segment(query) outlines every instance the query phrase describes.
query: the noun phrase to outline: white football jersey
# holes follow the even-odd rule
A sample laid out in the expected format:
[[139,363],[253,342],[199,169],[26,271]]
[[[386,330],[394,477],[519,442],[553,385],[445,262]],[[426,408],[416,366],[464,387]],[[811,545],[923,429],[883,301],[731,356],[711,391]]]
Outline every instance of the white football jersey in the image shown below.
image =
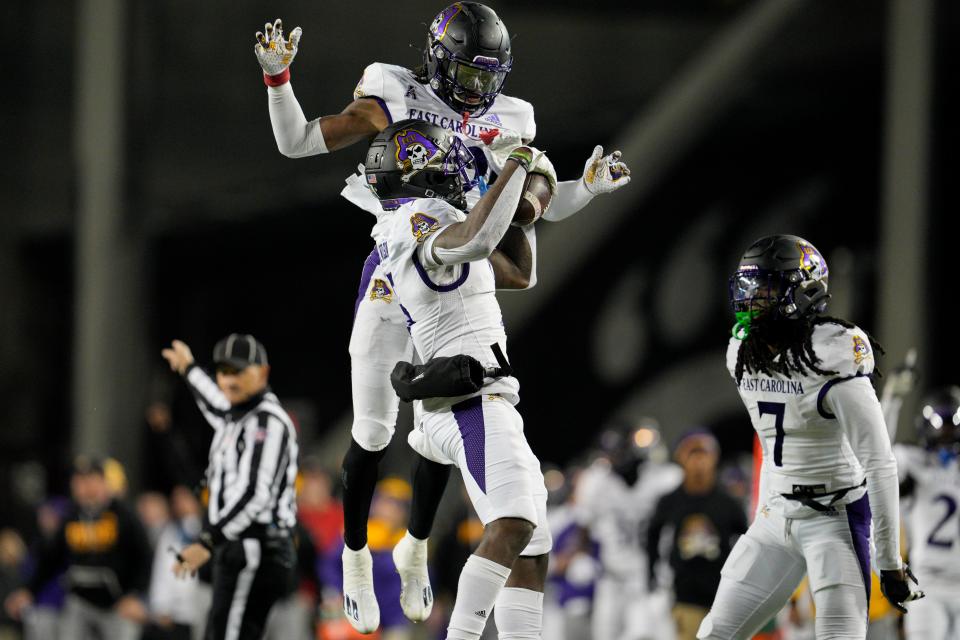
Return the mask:
[[[461,264],[432,268],[424,265],[419,252],[425,239],[449,225],[465,220],[466,214],[440,199],[417,199],[384,216],[389,222],[384,242],[379,245],[383,268],[396,293],[417,353],[423,362],[439,356],[471,355],[486,367],[498,367],[498,362],[491,347],[496,343],[506,356],[506,337],[500,307],[495,294],[495,279],[492,265],[487,259]],[[519,383],[513,376],[506,376],[495,380],[482,389],[485,394],[499,393],[515,405],[519,401]],[[435,401],[424,401],[424,408],[429,411],[457,402],[464,398],[446,398]]]
[[[834,504],[846,504],[862,497],[867,489],[860,487],[865,478],[864,469],[843,429],[824,403],[828,391],[835,384],[854,377],[871,375],[875,364],[871,346],[865,333],[858,328],[847,329],[831,322],[814,326],[811,342],[820,361],[819,369],[837,372],[827,377],[808,370],[806,374],[770,375],[745,371],[738,389],[763,448],[763,458],[760,502],[787,517],[810,517],[816,512],[797,501],[784,499],[781,494],[794,492],[801,487],[816,493],[830,492],[849,487],[859,487],[850,491]],[[726,359],[729,372],[733,378],[741,340],[730,338]],[[828,504],[830,497],[818,501]]]
[[647,579],[646,529],[658,502],[662,496],[677,488],[682,481],[683,472],[677,465],[648,462],[642,466],[637,480],[631,487],[616,473],[605,460],[598,460],[584,471],[578,481],[575,499],[576,519],[580,525],[589,528],[592,539],[599,544],[601,564],[606,575],[620,579],[639,579],[645,586]]
[[[469,117],[465,126],[462,114],[457,113],[442,101],[428,84],[421,84],[412,71],[403,67],[381,63],[373,63],[367,67],[354,92],[354,99],[366,98],[375,99],[386,112],[391,123],[406,119],[420,119],[442,127],[461,138],[474,157],[476,173],[489,183],[493,173],[500,173],[504,167],[495,166],[495,160],[479,137],[483,133],[496,129],[515,132],[526,142],[532,141],[536,134],[533,106],[529,102],[502,94],[498,95],[490,109],[482,115]],[[361,176],[354,174],[349,177],[341,195],[359,207],[377,216],[378,222],[371,235],[379,245],[383,234],[382,217],[384,210]],[[468,210],[474,206],[481,194],[481,188],[475,187],[466,193]]]
[[909,563],[924,589],[939,596],[944,588],[949,588],[949,595],[956,598],[960,593],[960,515],[957,510],[960,505],[960,464],[956,458],[944,463],[935,455],[919,447],[907,445],[894,445],[900,479],[913,485],[913,491],[908,501],[909,511],[905,516],[909,546]]

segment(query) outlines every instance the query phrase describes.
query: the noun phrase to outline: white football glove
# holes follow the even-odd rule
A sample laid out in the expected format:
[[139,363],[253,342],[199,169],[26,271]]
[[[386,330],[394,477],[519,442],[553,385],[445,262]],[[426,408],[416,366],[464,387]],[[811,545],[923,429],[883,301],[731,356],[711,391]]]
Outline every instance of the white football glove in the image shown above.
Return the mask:
[[533,158],[528,170],[528,174],[540,174],[547,178],[549,182],[552,194],[555,195],[557,191],[557,177],[555,169],[551,162],[544,152],[530,145],[524,145],[533,152]]
[[290,66],[297,52],[302,31],[300,27],[294,28],[288,40],[284,38],[281,19],[277,18],[273,24],[265,23],[264,32],[257,31],[255,35],[257,42],[255,46],[255,54],[263,70],[267,75],[272,76],[280,74]]
[[603,154],[603,146],[597,145],[586,163],[582,178],[585,187],[591,194],[595,195],[612,192],[624,186],[630,182],[630,171],[626,164],[620,160],[621,154],[619,150],[605,156]]
[[481,133],[479,137],[492,156],[495,165],[498,171],[501,170],[510,154],[513,150],[523,144],[522,139],[519,133],[511,130],[501,129],[492,129],[492,130]]

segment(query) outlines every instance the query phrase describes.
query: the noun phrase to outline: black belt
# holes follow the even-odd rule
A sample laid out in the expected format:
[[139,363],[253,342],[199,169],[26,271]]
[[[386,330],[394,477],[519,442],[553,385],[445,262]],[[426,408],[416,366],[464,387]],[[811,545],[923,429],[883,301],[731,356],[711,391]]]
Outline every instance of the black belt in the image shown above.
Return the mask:
[[[819,512],[830,513],[836,512],[836,508],[833,505],[851,491],[866,486],[866,477],[862,482],[857,485],[843,488],[826,493],[824,485],[794,485],[792,493],[781,493],[781,496],[789,500],[794,500]],[[832,496],[829,502],[825,504],[819,502],[814,499],[828,496]]]

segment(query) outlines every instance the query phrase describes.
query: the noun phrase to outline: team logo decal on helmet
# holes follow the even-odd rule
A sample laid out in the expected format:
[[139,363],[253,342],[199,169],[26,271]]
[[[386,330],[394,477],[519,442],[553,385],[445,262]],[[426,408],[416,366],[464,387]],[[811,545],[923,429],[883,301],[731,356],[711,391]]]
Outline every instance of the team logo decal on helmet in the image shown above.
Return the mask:
[[462,7],[459,3],[455,3],[446,8],[439,14],[435,18],[430,27],[430,32],[438,41],[442,41],[446,34],[447,27],[449,26],[450,22],[456,15],[462,11]]
[[854,335],[852,339],[853,343],[854,360],[856,364],[859,364],[871,355],[870,349],[865,340],[861,336]]
[[800,268],[806,272],[811,279],[815,280],[819,280],[828,275],[827,265],[822,256],[814,246],[804,241],[799,241],[798,246],[801,252]]
[[385,280],[381,279],[374,279],[370,294],[370,300],[374,301],[377,300],[381,300],[388,303],[392,302],[393,293]]
[[364,172],[367,185],[380,201],[384,210],[393,210],[417,198],[438,198],[462,210],[466,207],[465,192],[476,185],[476,168],[474,156],[461,140],[446,129],[423,120],[408,119],[391,124],[375,136],[367,151]]
[[405,175],[425,168],[433,158],[437,156],[439,150],[433,142],[416,130],[402,130],[395,135],[397,167],[401,169]]
[[418,242],[422,242],[428,235],[439,228],[439,224],[438,220],[423,213],[415,213],[410,219],[412,233]]

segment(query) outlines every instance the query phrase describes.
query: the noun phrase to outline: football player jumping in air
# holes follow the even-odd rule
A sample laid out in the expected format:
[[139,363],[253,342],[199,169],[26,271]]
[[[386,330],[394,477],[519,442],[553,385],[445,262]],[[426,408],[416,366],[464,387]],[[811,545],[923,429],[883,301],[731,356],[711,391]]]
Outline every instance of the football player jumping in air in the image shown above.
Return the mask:
[[806,572],[816,605],[816,638],[866,638],[870,583],[870,546],[871,510],[882,592],[893,605],[905,612],[904,603],[923,596],[909,588],[910,571],[901,563],[899,548],[899,504],[897,469],[881,409],[869,377],[874,373],[874,347],[865,332],[846,321],[826,316],[828,269],[823,256],[808,242],[796,236],[776,235],[759,239],[747,250],[730,282],[730,295],[737,320],[727,353],[727,366],[737,385],[763,449],[759,507],[753,524],[736,543],[723,568],[721,582],[712,607],[696,635],[700,639],[727,640],[750,638],[786,603]]
[[[296,158],[335,151],[368,140],[395,120],[414,118],[434,123],[460,138],[474,159],[467,170],[466,198],[469,209],[502,169],[512,148],[531,141],[537,131],[531,104],[500,93],[513,64],[508,29],[491,9],[479,3],[459,2],[444,9],[429,26],[423,65],[415,70],[382,63],[369,64],[354,92],[354,99],[341,113],[307,121],[290,85],[290,67],[302,39],[299,26],[286,39],[279,19],[256,34],[255,53],[264,71],[270,117],[278,147],[285,156]],[[373,589],[371,557],[366,547],[366,522],[378,472],[378,464],[394,432],[399,402],[389,383],[389,375],[396,362],[410,359],[413,349],[402,313],[393,299],[381,263],[386,256],[375,247],[363,266],[350,345],[354,416],[351,445],[343,462],[345,525],[344,577],[345,606],[351,624],[360,632],[371,633],[378,626],[379,612]],[[405,614],[415,622],[427,618],[433,605],[426,565],[426,542],[449,472],[448,468],[419,458],[414,473],[414,496],[408,533],[394,554],[403,584],[402,603]],[[605,156],[598,145],[588,160],[581,178],[556,184],[556,192],[545,218],[556,222],[576,213],[597,195],[611,192],[629,183],[629,171],[616,152]],[[363,175],[351,175],[341,195],[378,218],[372,232],[376,245],[382,247],[383,209]],[[535,283],[535,267],[528,282],[510,282],[511,268],[496,251],[490,259],[502,285],[529,287]],[[411,149],[410,164],[424,161],[420,149]],[[525,233],[535,255],[535,237],[532,226]]]
[[[931,592],[928,597],[909,606],[910,614],[904,621],[908,640],[931,639],[960,640],[960,527],[957,512],[960,498],[960,388],[953,386],[932,391],[921,402],[921,413],[916,418],[919,446],[900,444],[894,445],[900,480],[900,491],[907,511],[905,519],[911,567]],[[895,435],[896,415],[890,418],[891,436]]]
[[[509,233],[521,231],[510,227],[529,173],[550,173],[544,154],[528,146],[519,146],[509,156],[498,179],[466,215],[460,166],[471,157],[447,130],[421,120],[404,120],[387,127],[372,141],[364,169],[382,202],[407,201],[387,216],[385,269],[408,323],[415,348],[424,365],[410,372],[409,384],[429,385],[429,390],[415,396],[423,401],[417,432],[422,436],[410,442],[419,454],[438,463],[458,466],[472,504],[485,527],[481,543],[462,569],[446,638],[453,640],[477,640],[483,632],[488,616],[494,610],[500,638],[540,638],[542,629],[543,591],[552,540],[546,518],[547,492],[539,462],[525,439],[522,418],[515,408],[519,400],[519,386],[506,357],[507,341],[496,293],[495,275],[487,260]],[[450,359],[470,360],[473,386],[451,386]],[[395,160],[408,157],[413,144],[427,146],[433,159],[420,170]],[[532,270],[532,252],[528,243],[511,258],[525,276]]]

